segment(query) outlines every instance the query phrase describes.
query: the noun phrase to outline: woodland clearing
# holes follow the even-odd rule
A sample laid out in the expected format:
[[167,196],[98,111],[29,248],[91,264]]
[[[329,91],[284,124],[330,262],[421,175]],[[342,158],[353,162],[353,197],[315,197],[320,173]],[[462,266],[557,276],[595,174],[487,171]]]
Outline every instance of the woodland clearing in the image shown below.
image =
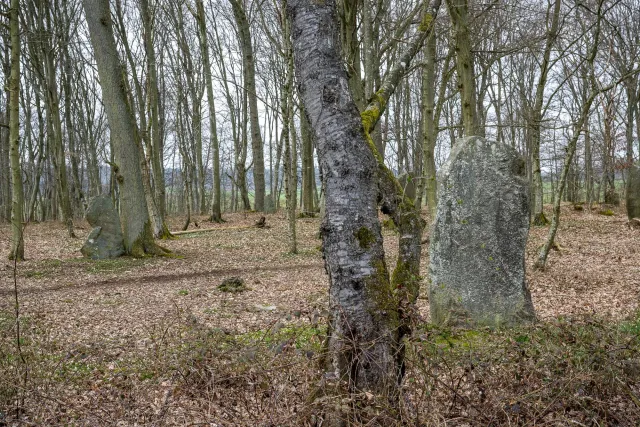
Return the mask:
[[[298,219],[299,254],[288,254],[287,222],[282,213],[266,216],[269,228],[251,228],[261,215],[255,213],[225,214],[225,224],[213,225],[199,217],[199,226],[218,230],[190,234],[161,243],[173,252],[174,257],[91,261],[80,258],[79,250],[89,230],[88,224],[77,224],[77,239],[68,238],[63,224],[52,222],[27,225],[25,236],[26,260],[17,264],[16,276],[21,324],[20,350],[16,347],[13,263],[4,260],[0,266],[0,425],[11,425],[17,415],[35,425],[299,425],[309,421],[313,406],[306,398],[316,378],[314,359],[320,356],[325,330],[328,280],[324,270],[317,218]],[[557,241],[545,271],[533,270],[533,263],[548,228],[532,226],[527,249],[527,276],[539,324],[515,330],[446,330],[430,327],[425,279],[418,305],[422,320],[410,342],[402,420],[412,425],[564,425],[570,420],[585,424],[633,425],[640,417],[640,320],[637,314],[640,294],[640,229],[628,229],[622,209],[611,216],[599,215],[597,210],[576,211],[565,205]],[[241,276],[249,289],[241,293],[225,293],[216,287],[229,276]],[[398,247],[395,231],[384,228],[385,246],[390,266]],[[9,224],[0,226],[0,253],[8,253],[10,238]],[[421,267],[426,278],[429,253],[425,244]],[[171,218],[169,227],[177,230],[183,219]],[[377,396],[362,396],[375,408]],[[345,405],[363,404],[349,400]]]

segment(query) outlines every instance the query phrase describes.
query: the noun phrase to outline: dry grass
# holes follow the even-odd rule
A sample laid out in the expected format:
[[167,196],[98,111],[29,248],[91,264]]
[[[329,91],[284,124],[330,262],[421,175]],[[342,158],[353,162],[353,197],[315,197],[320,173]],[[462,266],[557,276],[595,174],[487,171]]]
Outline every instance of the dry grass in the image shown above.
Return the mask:
[[[280,214],[266,217],[269,229],[231,229],[200,233],[164,243],[180,257],[165,259],[123,259],[94,263],[77,257],[88,227],[78,230],[79,239],[66,239],[63,226],[53,223],[29,225],[26,236],[27,261],[18,265],[17,280],[21,305],[22,349],[27,364],[22,363],[15,346],[12,265],[0,264],[0,425],[14,423],[17,407],[26,425],[300,425],[307,421],[310,408],[305,399],[317,376],[313,368],[323,340],[327,285],[317,235],[318,219],[299,219],[300,254],[287,254],[286,222]],[[640,256],[636,251],[640,230],[627,230],[622,213],[609,217],[566,207],[558,239],[561,250],[552,252],[547,271],[528,273],[534,304],[543,322],[531,329],[496,331],[451,331],[422,326],[410,342],[402,420],[410,425],[567,425],[571,420],[586,425],[633,425],[640,417],[640,323],[634,314],[638,308]],[[242,276],[250,290],[235,294],[218,291],[217,285],[228,276]],[[531,268],[536,250],[546,236],[546,228],[534,228],[531,233],[526,264]],[[257,215],[233,214],[220,228],[254,224]],[[387,252],[392,259],[397,247],[394,231],[385,230]],[[9,226],[0,225],[0,254],[8,251]],[[428,320],[428,302],[422,298],[418,303],[422,315]],[[425,274],[429,256],[424,250],[423,267]],[[176,217],[173,229],[182,221]]]

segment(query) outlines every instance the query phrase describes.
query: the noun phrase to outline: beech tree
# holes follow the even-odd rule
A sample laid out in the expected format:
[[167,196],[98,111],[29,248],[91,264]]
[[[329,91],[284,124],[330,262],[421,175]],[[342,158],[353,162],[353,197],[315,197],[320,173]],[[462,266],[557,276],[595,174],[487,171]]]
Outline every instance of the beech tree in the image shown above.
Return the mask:
[[115,162],[114,169],[120,193],[121,218],[123,227],[124,243],[126,253],[138,257],[146,254],[163,255],[168,251],[157,245],[154,240],[147,208],[140,167],[140,153],[136,138],[137,133],[132,110],[125,91],[127,84],[124,78],[123,67],[119,58],[113,31],[109,3],[98,0],[83,0],[84,8],[99,75],[101,88],[115,153]]

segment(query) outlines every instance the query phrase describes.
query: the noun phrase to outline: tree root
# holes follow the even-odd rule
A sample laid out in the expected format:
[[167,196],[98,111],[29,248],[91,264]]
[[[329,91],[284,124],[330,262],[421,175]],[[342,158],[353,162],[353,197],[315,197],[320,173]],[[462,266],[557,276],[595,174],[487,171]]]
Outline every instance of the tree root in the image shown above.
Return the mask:
[[546,226],[550,224],[550,221],[545,217],[544,212],[540,212],[534,216],[532,223],[535,226]]

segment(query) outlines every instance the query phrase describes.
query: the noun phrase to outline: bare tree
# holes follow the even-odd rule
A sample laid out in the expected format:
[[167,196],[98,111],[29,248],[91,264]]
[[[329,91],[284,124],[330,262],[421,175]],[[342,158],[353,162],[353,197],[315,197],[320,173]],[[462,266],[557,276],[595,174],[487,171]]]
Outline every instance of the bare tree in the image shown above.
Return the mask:
[[112,27],[111,15],[108,3],[98,0],[83,0],[84,8],[99,75],[102,93],[115,152],[115,164],[114,168],[120,192],[120,202],[125,248],[127,254],[139,257],[146,254],[163,255],[167,250],[155,244],[148,213],[140,168],[140,154],[135,140],[136,128],[131,107],[127,99],[123,68],[119,58]]

